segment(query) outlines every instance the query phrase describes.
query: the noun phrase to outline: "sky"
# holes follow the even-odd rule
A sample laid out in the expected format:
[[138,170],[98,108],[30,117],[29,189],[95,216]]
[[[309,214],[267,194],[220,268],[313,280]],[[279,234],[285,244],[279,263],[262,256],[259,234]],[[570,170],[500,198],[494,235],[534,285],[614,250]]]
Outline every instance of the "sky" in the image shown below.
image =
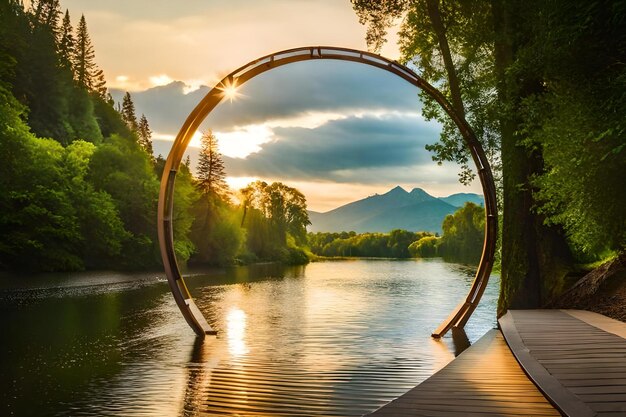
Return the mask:
[[[421,115],[418,89],[391,73],[361,64],[333,61],[307,61],[273,69],[239,87],[236,100],[222,102],[206,119],[199,131],[212,130],[217,136],[231,186],[238,189],[252,180],[281,181],[300,190],[306,195],[309,209],[326,211],[351,201],[384,192],[399,184],[408,190],[419,187],[438,197],[457,192],[480,192],[479,183],[465,188],[458,183],[458,167],[451,163],[437,166],[424,146],[437,140],[440,128],[437,124],[425,121]],[[299,46],[326,45],[366,50],[365,32],[348,0],[188,0],[181,2],[158,0],[62,0],[62,8],[68,8],[74,24],[84,13],[96,53],[96,62],[104,70],[112,96],[118,101],[126,90],[131,92],[138,114],[145,114],[152,128],[155,152],[166,156],[173,139],[190,111],[222,77],[248,62],[267,54]],[[394,60],[399,57],[396,30],[392,30],[381,54]],[[197,157],[200,131],[187,150],[194,161]]]

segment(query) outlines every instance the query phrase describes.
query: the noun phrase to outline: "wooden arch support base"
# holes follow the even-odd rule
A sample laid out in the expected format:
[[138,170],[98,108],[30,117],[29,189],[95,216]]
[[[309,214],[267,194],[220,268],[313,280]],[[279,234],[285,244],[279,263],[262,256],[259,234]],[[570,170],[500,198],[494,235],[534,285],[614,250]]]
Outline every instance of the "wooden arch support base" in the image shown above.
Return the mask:
[[440,105],[458,127],[475,163],[482,186],[485,202],[485,238],[481,260],[468,295],[452,312],[446,320],[431,334],[438,339],[453,327],[460,328],[464,326],[475,309],[486,287],[492,267],[497,236],[497,211],[495,186],[491,170],[483,149],[465,119],[458,114],[440,92],[407,67],[378,55],[363,51],[334,47],[316,46],[296,48],[275,53],[255,60],[232,72],[208,92],[187,118],[180,130],[166,161],[161,181],[158,208],[158,233],[161,254],[169,285],[179,308],[188,323],[198,336],[203,337],[207,334],[216,334],[197,307],[186,286],[177,264],[174,248],[173,229],[173,201],[175,178],[185,151],[193,135],[207,116],[224,98],[224,89],[230,86],[239,86],[258,75],[272,69],[295,62],[324,59],[348,61],[369,65],[391,72],[424,91]]

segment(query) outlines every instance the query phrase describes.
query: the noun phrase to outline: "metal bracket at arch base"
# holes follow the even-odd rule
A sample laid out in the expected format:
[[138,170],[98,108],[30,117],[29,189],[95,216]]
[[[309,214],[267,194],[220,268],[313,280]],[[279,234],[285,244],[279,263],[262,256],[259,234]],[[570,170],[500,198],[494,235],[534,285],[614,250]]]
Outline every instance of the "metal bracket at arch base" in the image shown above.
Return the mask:
[[177,264],[175,254],[172,222],[175,178],[187,146],[202,122],[224,97],[224,88],[228,86],[239,86],[258,75],[275,68],[291,63],[303,61],[325,59],[356,62],[376,67],[397,75],[426,93],[437,102],[457,126],[472,157],[482,186],[485,203],[485,238],[481,260],[467,297],[456,307],[448,317],[431,335],[438,339],[452,328],[463,328],[478,304],[486,287],[493,264],[497,234],[497,211],[495,186],[491,170],[483,149],[466,121],[445,98],[443,94],[407,67],[384,57],[364,51],[342,48],[322,46],[315,46],[291,49],[271,54],[255,60],[239,68],[228,75],[218,84],[212,88],[188,116],[177,136],[166,161],[161,182],[158,207],[158,220],[157,224],[161,255],[170,288],[178,306],[187,322],[200,338],[208,334],[216,334],[194,302],[186,286]]

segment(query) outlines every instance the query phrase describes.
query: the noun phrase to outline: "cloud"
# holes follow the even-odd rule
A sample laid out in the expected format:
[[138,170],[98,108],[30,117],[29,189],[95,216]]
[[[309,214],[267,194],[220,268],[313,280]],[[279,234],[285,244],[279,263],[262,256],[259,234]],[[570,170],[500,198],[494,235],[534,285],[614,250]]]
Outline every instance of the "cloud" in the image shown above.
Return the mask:
[[294,118],[310,112],[320,112],[348,114],[375,110],[394,111],[418,111],[421,106],[418,96],[419,90],[404,80],[381,69],[357,63],[326,60],[317,60],[291,64],[268,71],[251,80],[240,88],[241,98],[231,103],[221,103],[208,118],[206,124],[217,130],[232,128],[232,126],[251,124],[278,118]]
[[152,85],[157,86],[161,86],[169,84],[175,81],[166,74],[159,74],[161,75],[151,76],[150,75],[149,79]]
[[[393,180],[396,174],[388,175],[404,168],[420,165],[433,165],[429,154],[423,147],[437,138],[439,131],[438,125],[426,122],[416,114],[389,113],[381,116],[350,117],[345,119],[331,121],[315,129],[299,128],[274,128],[274,140],[260,145],[261,150],[244,159],[224,157],[227,170],[231,176],[250,176],[291,178],[295,180],[308,180],[313,179],[343,182],[364,182]],[[367,178],[367,171],[389,171],[385,177]]]
[[[332,115],[336,118],[366,112],[419,111],[421,105],[418,95],[419,90],[402,79],[381,69],[355,63],[323,60],[289,64],[260,75],[240,87],[241,96],[233,102],[224,101],[211,113],[203,125],[204,129],[210,128],[216,131],[228,131],[248,125],[266,123],[273,125],[271,121],[282,120],[272,126],[289,126],[289,119],[296,120],[321,114]],[[131,94],[138,114],[145,113],[153,130],[163,134],[176,134],[188,115],[210,89],[204,86],[186,94],[187,85],[179,80],[164,86],[160,86]],[[119,102],[125,92],[121,90],[111,90],[114,99]]]
[[[151,129],[165,135],[176,135],[180,127],[190,112],[208,91],[208,87],[201,87],[194,91],[187,94],[184,93],[187,86],[183,81],[176,81],[167,85],[154,87],[140,92],[130,93],[138,115],[145,114],[148,119]],[[122,90],[111,89],[110,92],[116,102],[121,102],[123,96],[125,92]]]
[[[317,60],[287,65],[262,74],[240,87],[241,97],[233,102],[223,101],[210,115],[200,129],[211,128],[218,136],[229,176],[275,180],[303,185],[311,193],[317,186],[308,184],[336,183],[371,190],[378,185],[382,193],[398,183],[408,188],[421,187],[436,195],[462,190],[458,183],[456,164],[437,166],[423,146],[437,141],[440,130],[438,124],[424,121],[420,114],[421,106],[418,89],[400,78],[383,70],[356,63]],[[167,140],[175,135],[189,113],[209,91],[205,85],[188,94],[185,83],[178,81],[132,94],[138,114],[146,113],[153,130],[162,139],[154,142],[155,153],[167,154],[171,145]],[[336,196],[331,199],[316,193],[310,202],[315,206],[328,207],[343,199]],[[197,160],[198,148],[188,147],[193,167]],[[121,97],[122,91],[116,91],[114,97]]]

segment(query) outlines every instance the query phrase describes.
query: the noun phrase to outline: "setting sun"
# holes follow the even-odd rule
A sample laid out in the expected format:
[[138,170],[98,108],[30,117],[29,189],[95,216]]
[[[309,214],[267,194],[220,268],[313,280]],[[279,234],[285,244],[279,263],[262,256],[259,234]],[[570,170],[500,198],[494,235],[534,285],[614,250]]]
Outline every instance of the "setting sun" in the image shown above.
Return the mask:
[[227,99],[231,102],[242,94],[237,91],[237,79],[223,81],[220,86],[216,87],[222,92],[222,96]]

